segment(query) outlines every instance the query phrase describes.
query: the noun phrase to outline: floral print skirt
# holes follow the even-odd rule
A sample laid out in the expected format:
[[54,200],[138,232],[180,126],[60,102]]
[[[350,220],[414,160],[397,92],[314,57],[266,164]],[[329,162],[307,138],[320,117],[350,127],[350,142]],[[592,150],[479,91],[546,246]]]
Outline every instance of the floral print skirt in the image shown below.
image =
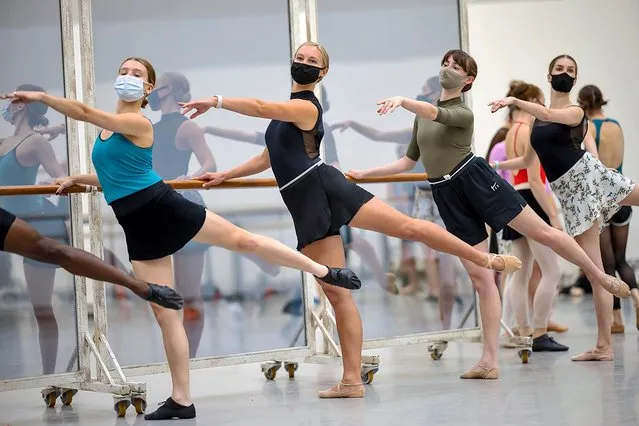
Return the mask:
[[589,153],[585,153],[581,158],[572,168],[559,178],[550,184],[553,191],[560,202],[564,216],[567,233],[572,236],[577,236],[590,229],[595,222],[599,221],[601,228],[620,208],[619,203],[632,192],[636,184],[634,180],[624,176],[617,171],[606,168],[601,162]]

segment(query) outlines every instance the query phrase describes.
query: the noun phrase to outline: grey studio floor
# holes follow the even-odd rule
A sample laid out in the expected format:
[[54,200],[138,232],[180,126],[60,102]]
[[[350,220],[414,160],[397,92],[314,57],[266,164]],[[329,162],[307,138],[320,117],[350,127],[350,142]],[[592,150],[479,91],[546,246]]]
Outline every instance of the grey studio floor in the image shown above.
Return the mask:
[[[293,381],[280,372],[275,381],[266,381],[256,364],[193,371],[191,375],[193,396],[199,416],[195,420],[167,421],[159,424],[210,425],[557,425],[639,425],[639,335],[634,325],[634,310],[625,302],[626,335],[613,336],[617,359],[611,363],[572,363],[569,355],[590,348],[594,344],[596,329],[592,300],[589,296],[578,299],[559,296],[553,318],[570,326],[570,330],[557,339],[572,347],[569,353],[551,354],[545,353],[533,354],[529,364],[522,366],[515,350],[500,349],[501,379],[497,381],[462,381],[457,376],[476,361],[481,354],[481,344],[451,343],[440,361],[431,361],[424,344],[370,351],[381,356],[381,367],[363,400],[318,400],[315,392],[336,383],[341,369],[334,365],[301,364]],[[110,395],[80,392],[70,407],[45,408],[38,389],[3,392],[0,399],[0,425],[78,424],[83,425],[139,425],[147,423],[130,407],[125,418],[116,418]],[[122,358],[136,359],[144,333],[153,337],[148,344],[157,357],[162,357],[161,347],[156,340],[159,335],[148,317],[144,314],[134,318],[114,314],[110,334],[121,336],[116,352]],[[366,306],[365,315],[379,328],[385,324],[404,324],[411,332],[410,322],[394,322],[393,315],[400,314],[428,318],[437,318],[436,304],[429,304],[416,297],[404,297],[399,309],[390,309],[384,304]],[[169,395],[171,383],[167,374],[134,378],[148,383],[148,412]],[[266,342],[283,333],[282,341],[288,340],[294,327],[286,322],[297,322],[294,317],[266,323],[259,334],[255,328],[252,336],[262,335],[261,345],[281,346],[280,342]],[[228,339],[230,352],[245,345],[232,338],[232,327],[226,338],[204,338],[200,350],[206,352],[208,345],[223,345]],[[62,330],[71,320],[59,319],[61,333],[57,369],[64,368],[67,358]],[[245,303],[244,317],[265,315],[270,309],[260,310]],[[37,333],[33,333],[33,350],[38,355],[22,358],[39,363]],[[3,334],[0,354],[4,357],[11,349]],[[33,320],[21,319],[17,327],[34,328]],[[274,314],[286,299],[281,297],[271,310]],[[237,311],[226,307],[237,321]],[[462,310],[456,308],[454,324]],[[412,309],[420,312],[415,314],[405,311]]]

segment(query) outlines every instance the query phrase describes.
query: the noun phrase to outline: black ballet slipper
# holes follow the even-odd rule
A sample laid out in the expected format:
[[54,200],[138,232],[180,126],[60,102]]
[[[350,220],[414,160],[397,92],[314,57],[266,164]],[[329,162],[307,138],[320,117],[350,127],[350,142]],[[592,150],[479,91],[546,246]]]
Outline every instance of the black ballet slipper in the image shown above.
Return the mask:
[[144,420],[159,420],[182,419],[191,419],[196,417],[196,412],[194,403],[187,407],[179,404],[170,397],[164,402],[160,406],[155,412],[144,415]]
[[168,309],[179,310],[183,307],[183,297],[170,287],[147,283],[149,287],[149,293],[143,298],[146,300],[152,302]]
[[351,290],[357,290],[361,288],[361,282],[354,272],[349,269],[338,268],[334,268],[328,267],[329,270],[326,276],[322,277],[316,277],[321,281],[328,284],[337,286],[345,288]]

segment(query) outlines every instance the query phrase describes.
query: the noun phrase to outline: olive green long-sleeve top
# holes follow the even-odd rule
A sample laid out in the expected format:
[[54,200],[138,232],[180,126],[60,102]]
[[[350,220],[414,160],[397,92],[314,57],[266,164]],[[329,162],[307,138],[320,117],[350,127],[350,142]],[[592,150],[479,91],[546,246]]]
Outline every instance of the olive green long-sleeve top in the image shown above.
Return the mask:
[[426,172],[430,178],[438,178],[450,173],[471,151],[474,120],[474,116],[471,110],[462,102],[461,97],[437,102],[438,113],[434,121],[416,116],[414,123],[412,139],[405,156],[416,162],[421,158]]

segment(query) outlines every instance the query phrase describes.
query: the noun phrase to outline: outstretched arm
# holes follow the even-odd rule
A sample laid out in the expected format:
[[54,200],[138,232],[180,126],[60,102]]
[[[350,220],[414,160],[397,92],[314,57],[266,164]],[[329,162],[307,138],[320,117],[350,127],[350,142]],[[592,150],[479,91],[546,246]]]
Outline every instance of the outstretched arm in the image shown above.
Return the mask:
[[389,112],[393,112],[397,108],[401,106],[407,110],[416,114],[416,116],[448,126],[464,128],[467,128],[473,125],[474,117],[471,110],[458,104],[450,106],[436,106],[427,102],[415,100],[397,96],[378,101],[378,114],[383,115]]
[[58,136],[66,133],[66,123],[62,123],[58,125],[50,126],[34,130],[42,135],[48,135],[48,140],[53,140]]
[[381,131],[354,121],[344,121],[346,122],[336,123],[330,128],[333,130],[338,130],[343,131],[349,128],[353,129],[354,131],[371,140],[378,142],[386,142],[402,144],[409,144],[411,139],[412,128],[402,130],[390,131]]
[[345,173],[348,176],[354,179],[360,179],[368,177],[385,176],[399,174],[410,170],[414,168],[417,162],[405,156],[386,165],[364,170],[352,169]]
[[270,166],[270,160],[268,150],[264,148],[264,151],[260,154],[232,169],[223,172],[207,173],[200,176],[196,176],[195,179],[207,181],[203,186],[207,188],[217,185],[227,180],[253,175],[267,170]]
[[589,121],[588,126],[588,130],[584,138],[584,149],[596,158],[599,158],[598,151],[595,140],[593,135],[595,130],[593,125]]
[[421,155],[418,143],[417,142],[417,131],[418,127],[417,118],[415,121],[412,133],[412,137],[405,156],[387,165],[365,170],[361,170],[353,169],[346,173],[346,175],[356,179],[375,176],[390,175],[406,172],[414,168]]
[[318,109],[312,102],[300,99],[293,99],[283,102],[274,102],[251,98],[230,98],[214,96],[212,98],[193,101],[186,103],[179,103],[184,109],[184,115],[195,109],[195,112],[190,116],[191,120],[207,111],[212,107],[224,109],[244,115],[255,117],[278,120],[292,123],[303,130],[310,130],[315,126],[319,113]]
[[491,166],[497,170],[518,170],[530,167],[538,160],[536,153],[532,147],[526,150],[524,156],[522,156],[501,162],[495,161],[490,163]]
[[207,126],[203,128],[205,133],[220,137],[226,139],[234,140],[238,141],[247,142],[254,145],[265,146],[265,142],[264,133],[260,132],[250,131],[245,131],[233,129],[225,129],[217,127],[211,126]]
[[90,123],[113,132],[121,133],[130,136],[144,136],[152,133],[152,125],[143,115],[136,113],[125,113],[119,114],[109,113],[86,105],[78,101],[54,96],[41,92],[33,92],[19,91],[10,94],[4,95],[0,98],[12,99],[13,101],[24,102],[33,102],[38,101],[43,103],[54,109],[64,115],[76,120]]
[[532,115],[536,118],[543,121],[563,124],[574,127],[580,124],[584,117],[584,110],[575,105],[564,108],[556,109],[552,109],[540,104],[521,100],[513,97],[509,97],[501,100],[494,101],[489,104],[493,113],[507,106],[512,105]]
[[210,171],[216,171],[216,164],[213,155],[206,142],[203,130],[196,123],[189,121],[185,121],[179,128],[176,136],[179,143],[188,146],[195,155],[201,167],[193,175],[198,176]]
[[[527,168],[528,179],[531,191],[538,202],[546,214],[551,220],[551,224],[559,223],[557,219],[557,212],[555,204],[550,194],[547,193],[545,186],[540,177],[541,167],[538,159],[535,159],[530,167]],[[528,147],[526,151],[531,151],[532,147]]]

